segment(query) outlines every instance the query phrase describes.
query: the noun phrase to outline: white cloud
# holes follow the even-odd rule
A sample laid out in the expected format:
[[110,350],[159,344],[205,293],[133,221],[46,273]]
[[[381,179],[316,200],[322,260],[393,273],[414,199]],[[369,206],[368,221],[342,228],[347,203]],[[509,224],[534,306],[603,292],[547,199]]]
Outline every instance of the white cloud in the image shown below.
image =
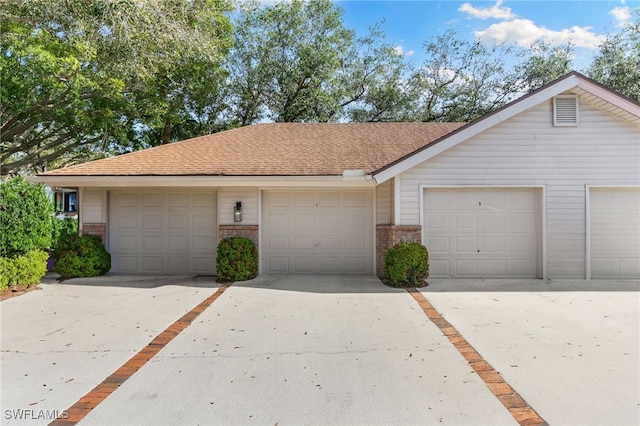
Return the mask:
[[497,0],[496,4],[490,7],[486,8],[472,6],[470,3],[465,3],[457,10],[469,14],[472,18],[485,19],[503,19],[507,20],[517,18],[517,15],[512,12],[510,8],[506,7],[501,7],[503,0]]
[[394,51],[397,55],[404,56],[410,56],[414,54],[416,52],[412,50],[406,51],[404,50],[403,46],[396,46],[394,47]]
[[608,13],[613,16],[616,21],[616,25],[623,26],[631,20],[631,9],[627,6],[625,7],[615,7]]
[[526,19],[516,19],[512,20],[493,24],[483,30],[475,31],[474,35],[479,39],[486,42],[513,42],[523,46],[529,46],[537,40],[542,38],[552,45],[561,45],[570,42],[577,47],[592,48],[597,48],[604,40],[604,36],[595,34],[590,27],[586,27],[574,26],[568,29],[563,29],[558,31],[549,29],[542,26],[536,25],[533,21]]

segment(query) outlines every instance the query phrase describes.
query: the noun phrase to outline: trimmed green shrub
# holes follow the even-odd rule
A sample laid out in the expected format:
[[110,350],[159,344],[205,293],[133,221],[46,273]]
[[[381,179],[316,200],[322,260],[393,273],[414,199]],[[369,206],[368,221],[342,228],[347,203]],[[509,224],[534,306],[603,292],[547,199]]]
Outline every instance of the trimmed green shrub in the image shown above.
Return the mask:
[[240,281],[249,280],[255,278],[258,272],[258,255],[257,250],[254,244],[250,239],[243,237],[229,237],[222,240],[219,244],[217,250],[217,272],[219,279],[226,281]]
[[45,250],[51,246],[53,207],[42,185],[30,183],[21,177],[16,177],[0,183],[0,223],[2,227],[0,234],[0,256],[4,257],[13,258],[23,255],[35,250]]
[[66,217],[61,219],[59,218],[53,218],[52,237],[52,241],[51,248],[55,251],[63,245],[65,241],[67,241],[72,237],[78,237],[78,222],[77,218],[71,217]]
[[13,258],[0,257],[0,290],[6,290],[13,286],[18,285],[26,287],[39,284],[40,280],[46,273],[46,263],[49,255],[46,251],[35,250]]
[[425,281],[428,276],[428,252],[425,246],[418,243],[410,242],[401,242],[391,247],[387,252],[385,262],[385,282],[390,285],[396,287],[421,287],[426,285]]
[[84,235],[82,236],[72,236],[66,239],[60,241],[59,246],[54,253],[55,271],[63,278],[86,277],[90,277],[102,275],[108,272],[111,268],[111,257],[102,243],[100,237],[92,235]]

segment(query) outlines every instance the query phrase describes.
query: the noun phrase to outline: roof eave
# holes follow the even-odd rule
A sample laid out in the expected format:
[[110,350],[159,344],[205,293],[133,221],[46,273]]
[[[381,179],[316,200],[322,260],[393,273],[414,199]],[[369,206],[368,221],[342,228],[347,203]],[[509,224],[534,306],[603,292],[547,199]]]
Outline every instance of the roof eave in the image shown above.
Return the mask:
[[320,187],[324,186],[341,187],[372,187],[376,185],[370,175],[352,176],[157,176],[86,176],[38,175],[27,178],[31,182],[44,184],[51,187],[112,187],[116,188],[133,187],[259,187]]

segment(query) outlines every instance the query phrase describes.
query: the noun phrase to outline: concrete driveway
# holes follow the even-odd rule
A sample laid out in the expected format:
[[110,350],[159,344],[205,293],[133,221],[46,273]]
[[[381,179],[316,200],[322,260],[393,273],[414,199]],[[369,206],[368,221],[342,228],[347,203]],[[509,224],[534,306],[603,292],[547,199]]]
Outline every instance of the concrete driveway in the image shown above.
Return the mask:
[[[263,276],[253,281],[233,284],[174,338],[162,342],[162,348],[83,418],[82,424],[517,424],[510,413],[408,292],[386,287],[373,277]],[[434,282],[421,293],[549,424],[634,424],[640,420],[640,393],[638,363],[639,303],[637,283],[618,283],[614,288],[625,291],[556,291],[540,281],[528,283]],[[195,306],[220,290],[211,279],[109,277],[43,285],[43,289],[1,303],[2,393],[2,424],[45,424],[91,392],[157,336]]]

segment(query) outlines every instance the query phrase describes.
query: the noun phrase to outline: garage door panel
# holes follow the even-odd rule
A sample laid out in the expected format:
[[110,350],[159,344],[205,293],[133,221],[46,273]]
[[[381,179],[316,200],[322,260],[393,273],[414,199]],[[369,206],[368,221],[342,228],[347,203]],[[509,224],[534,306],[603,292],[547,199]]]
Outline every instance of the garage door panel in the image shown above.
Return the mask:
[[432,276],[467,277],[512,277],[532,278],[540,275],[541,231],[540,194],[539,190],[522,188],[504,188],[444,189],[426,189],[424,194],[423,231],[423,239],[430,253],[430,272]]
[[189,243],[190,237],[183,235],[175,236],[177,235],[169,235],[168,238],[168,248],[167,246],[168,253],[188,253],[189,249]]
[[112,257],[112,260],[115,260],[119,266],[118,272],[129,273],[138,273],[139,269],[138,264],[138,256],[117,255]]
[[120,208],[125,207],[134,207],[136,210],[138,207],[138,194],[133,194],[121,193],[119,194],[113,194],[111,199],[112,205]]
[[455,260],[455,276],[460,277],[470,277],[479,276],[478,260]]
[[315,207],[317,203],[316,201],[317,197],[316,198],[316,193],[312,192],[294,192],[293,197],[293,206],[298,207]]
[[640,188],[590,188],[590,217],[591,237],[590,241],[591,251],[591,274],[593,278],[640,278]]
[[269,251],[284,250],[284,251],[289,250],[289,245],[290,237],[287,235],[268,235],[267,238],[266,244],[265,246]]
[[215,223],[212,222],[212,216],[209,214],[205,215],[199,214],[195,214],[191,217],[192,229],[195,233],[201,232],[205,232],[209,231],[213,227],[215,227]]
[[332,191],[330,192],[319,192],[319,207],[341,207],[341,193]]
[[502,211],[506,209],[506,204],[505,195],[503,192],[489,191],[484,193],[481,199],[478,203],[478,205],[490,210]]
[[179,191],[114,191],[109,194],[110,204],[109,248],[112,253],[112,271],[126,273],[170,274],[215,273],[215,263],[217,240],[217,225],[214,192],[191,191],[187,190]]
[[348,257],[344,258],[345,263],[344,268],[345,272],[349,273],[360,274],[367,274],[367,261],[366,257],[362,256],[360,257]]
[[[371,273],[373,266],[373,243],[372,198],[371,191],[350,191],[296,190],[286,194],[281,191],[265,191],[263,195],[263,237],[264,243],[262,257],[267,273],[356,273]],[[349,257],[354,257],[352,261],[345,261]]]
[[507,251],[511,251],[510,242],[508,238],[504,236],[488,236],[481,239],[482,245],[482,249],[480,249],[480,254],[493,253],[503,253]]
[[430,248],[430,253],[437,253],[448,254],[450,250],[450,241],[449,237],[428,237],[426,241],[426,245]]
[[351,251],[356,250],[360,250],[362,254],[367,249],[366,244],[366,238],[360,234],[355,235],[345,235],[345,248]]
[[319,213],[318,217],[319,221],[318,225],[320,230],[334,231],[342,228],[342,219],[341,215],[333,213]]
[[114,225],[121,229],[134,229],[138,228],[138,217],[137,213],[119,213],[114,219]]
[[362,192],[346,192],[345,197],[345,207],[349,208],[350,207],[365,208],[365,209],[369,207],[367,194]]
[[193,269],[193,273],[200,274],[209,274],[212,268],[215,263],[215,259],[213,259],[209,256],[193,256],[192,259]]
[[637,258],[617,258],[613,259],[609,258],[604,258],[600,259],[596,259],[593,265],[594,269],[602,273],[595,278],[610,278],[614,277],[619,278],[634,278],[640,276],[640,265]]
[[216,244],[213,237],[207,236],[193,236],[192,241],[192,247],[193,251],[197,252],[204,251],[210,253],[217,249]]
[[312,273],[316,272],[315,264],[316,258],[311,256],[307,256],[305,257],[301,256],[297,256],[293,258],[294,269],[293,272],[296,273]]
[[315,228],[317,226],[316,223],[317,218],[310,213],[311,212],[303,211],[298,213],[292,214],[292,219],[290,222],[293,229],[300,230],[306,230]]
[[509,223],[505,214],[495,213],[488,213],[483,216],[483,221],[482,225],[480,229],[485,232],[491,232],[504,233],[508,231],[509,227]]
[[316,239],[315,235],[294,235],[293,238],[294,246],[294,250],[314,250],[316,246]]
[[289,229],[289,215],[278,215],[271,213],[265,214],[266,219],[264,223],[264,227],[274,230],[285,230]]
[[478,262],[478,271],[479,275],[484,276],[491,275],[504,276],[508,276],[510,272],[509,262],[505,259],[483,259]]
[[116,241],[117,245],[117,252],[134,252],[138,250],[138,237],[135,235],[120,235]]
[[458,253],[477,253],[478,247],[478,242],[476,236],[463,236],[461,237],[456,237],[455,240],[454,251]]
[[[445,213],[438,213],[432,212],[425,220],[425,225],[426,229],[431,233],[435,232],[440,231],[448,232],[450,225],[450,218],[449,214]],[[434,210],[438,208],[435,206]]]
[[175,207],[189,207],[189,196],[183,193],[179,194],[171,193],[168,196],[167,203],[170,208]]
[[624,258],[620,259],[619,268],[621,275],[625,276],[634,277],[640,277],[640,262],[639,260],[640,256],[633,258]]
[[159,214],[155,214],[144,213],[142,220],[142,227],[146,230],[157,230],[161,232],[163,228],[163,215]]
[[179,214],[173,213],[168,215],[168,226],[170,230],[178,229],[181,230],[186,230],[189,226],[189,215],[183,213]]
[[475,214],[467,213],[455,213],[453,217],[455,226],[454,229],[461,231],[467,230],[468,231],[475,231],[477,228],[477,217]]
[[142,250],[146,253],[158,253],[162,252],[163,242],[163,235],[143,235],[141,239],[142,243]]
[[353,212],[347,211],[344,216],[344,225],[346,230],[357,230],[362,232],[366,232],[369,225],[368,220],[368,216],[362,212]]
[[157,271],[162,271],[164,266],[165,257],[161,255],[154,256],[146,255],[142,255],[142,271],[140,272],[147,273],[154,273]]
[[163,207],[164,203],[164,199],[163,194],[159,193],[143,193],[142,196],[142,203],[141,203],[143,207]]
[[323,250],[341,250],[341,245],[343,238],[339,235],[320,235],[318,238],[318,249]]
[[263,202],[265,207],[289,207],[291,204],[291,193],[284,191],[271,191],[264,194],[263,198]]
[[343,271],[342,258],[335,256],[320,256],[316,259],[317,261],[317,269],[319,273],[340,273]]
[[267,261],[268,261],[268,270],[272,273],[290,273],[289,266],[289,257],[284,257],[270,256]]

